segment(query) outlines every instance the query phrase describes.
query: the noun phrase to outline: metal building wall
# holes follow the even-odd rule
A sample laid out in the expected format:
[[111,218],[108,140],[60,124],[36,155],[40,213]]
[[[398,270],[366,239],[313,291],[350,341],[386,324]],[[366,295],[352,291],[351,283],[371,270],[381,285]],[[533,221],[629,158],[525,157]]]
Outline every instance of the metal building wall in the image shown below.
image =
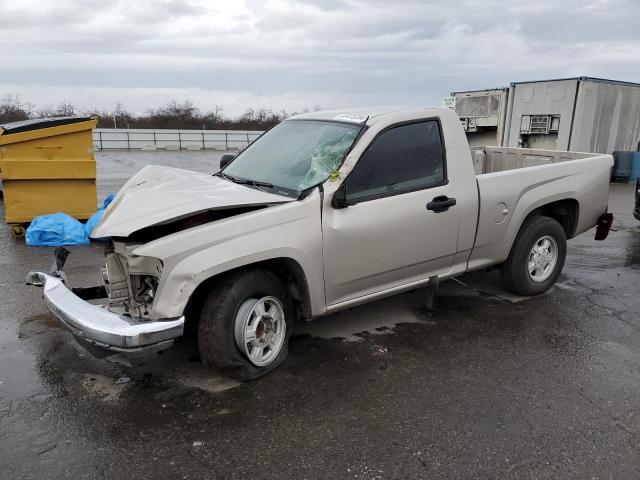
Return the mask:
[[637,150],[640,139],[640,87],[626,84],[609,83],[602,81],[581,80],[576,105],[570,150],[600,153],[609,153],[620,150]]
[[[451,96],[455,98],[455,110],[462,121],[468,141],[471,147],[493,145],[501,145],[504,133],[504,128],[507,106],[508,92],[507,88],[489,89],[469,91],[452,92]],[[464,120],[471,120],[476,128],[470,130]]]
[[505,139],[505,146],[514,147],[519,147],[521,121],[522,115],[560,115],[560,122],[557,134],[541,135],[531,135],[528,139],[530,148],[534,148],[558,150],[568,150],[571,134],[573,113],[578,84],[578,79],[568,79],[525,83],[513,83],[510,93],[510,112],[506,112],[510,117],[510,123],[508,123],[508,135]]
[[500,143],[498,138],[498,134],[495,128],[491,130],[489,130],[478,132],[469,132],[466,134],[468,143],[471,148],[475,147],[492,146],[499,146]]

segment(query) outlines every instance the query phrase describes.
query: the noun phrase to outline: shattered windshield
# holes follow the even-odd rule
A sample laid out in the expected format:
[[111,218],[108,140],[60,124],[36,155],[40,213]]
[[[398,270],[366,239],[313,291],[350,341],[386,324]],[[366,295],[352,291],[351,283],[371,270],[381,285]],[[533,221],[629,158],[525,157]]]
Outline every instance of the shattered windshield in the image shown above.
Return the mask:
[[288,193],[281,190],[299,192],[325,181],[333,171],[337,168],[359,132],[361,126],[334,122],[306,120],[290,120],[281,123],[263,135],[224,169],[223,174],[231,179],[258,187],[272,189],[274,193]]

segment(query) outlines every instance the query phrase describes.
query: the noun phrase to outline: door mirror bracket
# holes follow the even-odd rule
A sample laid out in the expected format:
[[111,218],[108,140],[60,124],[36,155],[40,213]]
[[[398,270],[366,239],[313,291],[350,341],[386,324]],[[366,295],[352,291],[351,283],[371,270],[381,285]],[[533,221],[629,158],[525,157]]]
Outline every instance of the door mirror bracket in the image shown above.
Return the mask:
[[348,207],[349,203],[346,198],[346,187],[345,182],[337,189],[332,198],[331,206],[335,209],[342,209]]

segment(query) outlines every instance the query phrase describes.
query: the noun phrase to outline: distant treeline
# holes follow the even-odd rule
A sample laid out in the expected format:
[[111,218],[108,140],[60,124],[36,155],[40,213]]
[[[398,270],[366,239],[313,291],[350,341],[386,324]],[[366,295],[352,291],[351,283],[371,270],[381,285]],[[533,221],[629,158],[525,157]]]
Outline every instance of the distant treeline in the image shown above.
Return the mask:
[[[183,102],[172,100],[166,104],[156,108],[150,109],[144,114],[135,114],[127,110],[122,104],[118,103],[112,111],[87,110],[79,109],[69,102],[63,102],[56,107],[38,108],[32,103],[22,101],[18,96],[8,95],[0,99],[0,124],[28,119],[79,115],[99,117],[98,128],[105,128],[214,129],[267,130],[289,116],[294,115],[299,112],[288,113],[283,110],[277,112],[264,108],[257,109],[249,108],[241,115],[235,118],[227,118],[222,113],[222,108],[218,107],[213,111],[203,111],[188,100]],[[317,106],[312,109],[304,109],[303,112],[321,109]]]

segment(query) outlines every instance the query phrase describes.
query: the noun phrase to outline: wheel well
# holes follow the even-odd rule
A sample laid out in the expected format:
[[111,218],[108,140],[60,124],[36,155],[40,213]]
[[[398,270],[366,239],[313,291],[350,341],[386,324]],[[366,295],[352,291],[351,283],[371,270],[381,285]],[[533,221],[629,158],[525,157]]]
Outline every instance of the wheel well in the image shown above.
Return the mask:
[[257,268],[268,270],[277,276],[287,287],[292,299],[299,320],[311,319],[311,304],[307,281],[303,269],[295,260],[288,258],[275,258],[239,267],[211,277],[200,283],[192,294],[185,309],[185,337],[196,338],[199,318],[203,305],[212,286],[215,282],[222,281],[231,273],[241,270],[247,270]]
[[576,232],[579,210],[579,205],[576,199],[564,199],[541,206],[530,212],[527,218],[535,215],[546,216],[558,221],[563,228],[565,232],[567,239],[573,238]]

